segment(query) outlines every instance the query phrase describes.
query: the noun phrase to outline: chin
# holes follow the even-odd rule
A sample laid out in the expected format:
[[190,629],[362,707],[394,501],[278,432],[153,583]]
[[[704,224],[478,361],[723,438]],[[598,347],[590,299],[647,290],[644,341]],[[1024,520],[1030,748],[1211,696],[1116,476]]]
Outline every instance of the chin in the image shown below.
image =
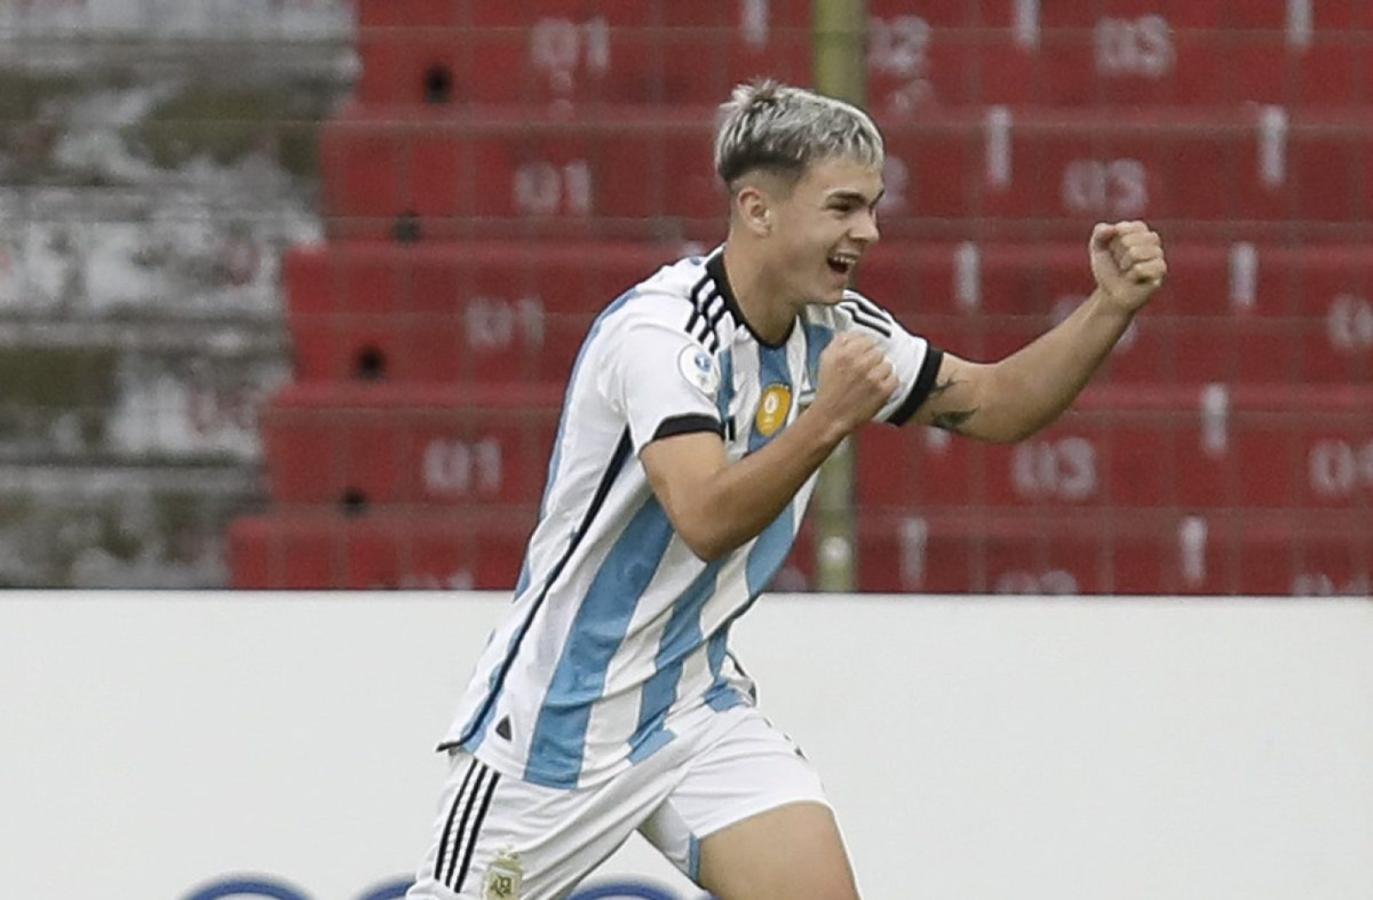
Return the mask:
[[830,305],[834,305],[840,302],[844,297],[845,292],[849,287],[847,280],[845,284],[835,287],[828,286],[821,296],[821,302]]

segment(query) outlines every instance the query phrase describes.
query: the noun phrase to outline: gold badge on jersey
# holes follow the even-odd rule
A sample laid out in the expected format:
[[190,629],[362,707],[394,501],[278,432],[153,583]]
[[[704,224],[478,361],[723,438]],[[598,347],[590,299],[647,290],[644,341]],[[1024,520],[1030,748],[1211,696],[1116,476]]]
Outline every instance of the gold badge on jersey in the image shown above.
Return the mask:
[[765,438],[771,437],[786,423],[791,405],[791,389],[785,384],[772,384],[764,390],[756,413],[754,427],[755,432]]

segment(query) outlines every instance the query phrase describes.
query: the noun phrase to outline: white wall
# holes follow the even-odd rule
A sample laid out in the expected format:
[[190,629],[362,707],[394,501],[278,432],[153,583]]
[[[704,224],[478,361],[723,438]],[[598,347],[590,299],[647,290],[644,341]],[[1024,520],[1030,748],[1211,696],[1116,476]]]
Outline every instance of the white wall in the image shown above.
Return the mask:
[[[1363,600],[766,598],[739,626],[735,649],[761,686],[761,706],[819,763],[841,819],[867,898],[1170,898],[1373,898],[1373,605]],[[85,880],[110,900],[177,900],[213,877],[239,872],[271,872],[317,900],[352,900],[381,880],[410,871],[424,849],[444,764],[430,751],[503,598],[477,595],[10,594],[0,605],[0,897],[59,896]],[[638,840],[610,868],[650,873],[695,898]]]

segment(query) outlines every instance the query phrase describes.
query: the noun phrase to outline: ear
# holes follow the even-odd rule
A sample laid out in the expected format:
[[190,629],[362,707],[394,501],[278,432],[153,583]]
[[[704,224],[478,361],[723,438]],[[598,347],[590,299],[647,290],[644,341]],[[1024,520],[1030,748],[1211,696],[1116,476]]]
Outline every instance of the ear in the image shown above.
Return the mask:
[[735,212],[743,226],[755,236],[761,238],[770,235],[773,225],[772,200],[763,189],[754,184],[746,184],[737,191],[734,200]]

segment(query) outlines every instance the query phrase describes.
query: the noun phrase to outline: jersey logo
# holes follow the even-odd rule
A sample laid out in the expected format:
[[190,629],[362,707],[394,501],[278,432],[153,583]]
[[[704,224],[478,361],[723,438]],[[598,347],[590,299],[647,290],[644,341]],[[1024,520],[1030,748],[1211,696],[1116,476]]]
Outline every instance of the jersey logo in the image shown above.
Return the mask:
[[713,400],[720,383],[720,374],[714,356],[698,346],[688,346],[679,354],[678,363],[680,374],[689,384]]
[[754,429],[756,433],[765,438],[770,438],[786,423],[791,405],[791,394],[789,386],[782,384],[774,384],[767,387],[763,392],[755,418]]

